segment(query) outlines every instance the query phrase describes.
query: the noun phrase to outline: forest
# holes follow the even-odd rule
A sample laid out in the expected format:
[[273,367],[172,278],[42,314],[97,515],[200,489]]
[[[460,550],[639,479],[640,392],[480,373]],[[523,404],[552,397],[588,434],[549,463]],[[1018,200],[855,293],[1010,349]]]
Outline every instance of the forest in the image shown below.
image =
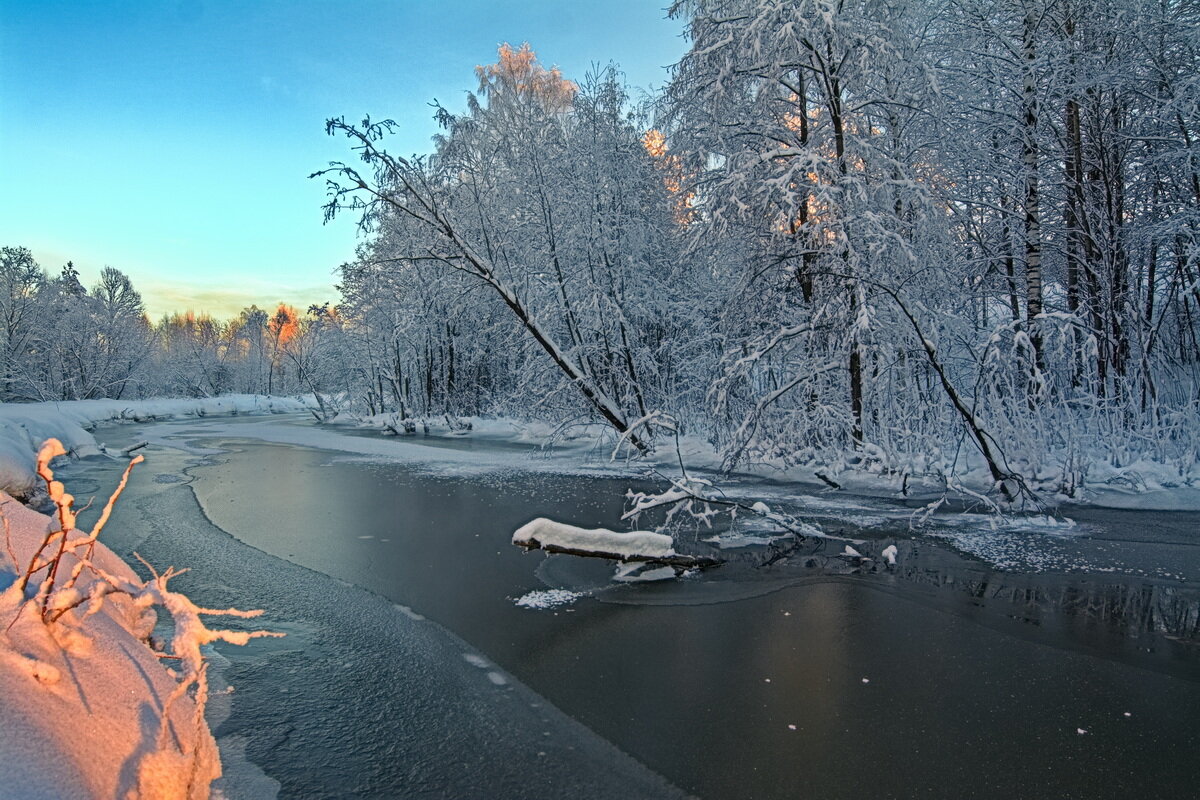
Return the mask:
[[819,470],[957,476],[977,471],[1009,495],[1032,483],[1070,496],[1096,466],[1152,463],[1186,479],[1196,468],[1200,412],[1200,147],[1200,6],[1176,0],[957,0],[953,3],[807,0],[679,0],[669,13],[685,21],[689,48],[661,90],[630,90],[615,64],[575,77],[543,64],[528,44],[500,47],[496,63],[479,67],[464,109],[435,108],[440,131],[426,154],[403,155],[388,150],[388,137],[404,120],[332,118],[327,133],[345,139],[347,158],[313,173],[329,189],[325,217],[352,214],[363,234],[356,255],[337,269],[339,299],[307,310],[249,308],[232,321],[182,313],[151,322],[130,279],[109,267],[89,291],[70,264],[51,277],[22,246],[0,252],[4,401],[303,392],[322,398],[322,416],[390,414],[402,419],[493,415],[604,427],[639,451],[664,434],[683,433],[709,440],[728,470],[756,461]]

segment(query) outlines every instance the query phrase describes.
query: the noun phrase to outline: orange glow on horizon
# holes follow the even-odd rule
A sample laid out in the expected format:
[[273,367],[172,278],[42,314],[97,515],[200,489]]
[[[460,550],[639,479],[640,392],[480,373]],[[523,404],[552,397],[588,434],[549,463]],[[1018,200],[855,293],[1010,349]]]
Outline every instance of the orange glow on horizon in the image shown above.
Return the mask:
[[281,302],[268,322],[268,329],[272,337],[276,338],[278,346],[283,347],[299,333],[300,315],[296,308]]

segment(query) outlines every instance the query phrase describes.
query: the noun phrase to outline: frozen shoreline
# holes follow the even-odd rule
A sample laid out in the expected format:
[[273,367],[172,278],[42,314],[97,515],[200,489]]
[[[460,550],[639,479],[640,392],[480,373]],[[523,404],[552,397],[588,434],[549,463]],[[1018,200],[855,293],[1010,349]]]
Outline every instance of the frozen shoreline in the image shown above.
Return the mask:
[[216,415],[256,415],[304,412],[310,405],[300,398],[257,395],[227,395],[211,398],[182,398],[127,401],[109,400],[55,401],[35,403],[0,403],[0,490],[19,498],[26,498],[38,486],[34,470],[36,452],[48,438],[58,438],[73,458],[98,455],[103,452],[90,432],[96,425],[111,422],[147,422],[162,419],[200,418]]
[[[712,444],[696,436],[680,436],[678,455],[672,445],[664,444],[650,457],[627,462],[623,456],[613,457],[612,432],[602,425],[577,426],[565,437],[560,427],[542,422],[524,422],[512,419],[469,417],[459,421],[470,424],[470,430],[453,429],[446,423],[433,419],[428,426],[430,436],[507,445],[524,445],[565,471],[598,471],[609,474],[614,468],[655,469],[667,475],[677,474],[679,457],[689,469],[719,473],[722,460]],[[1059,493],[1053,483],[1031,477],[1026,479],[1050,505],[1153,511],[1200,511],[1200,485],[1190,485],[1196,476],[1181,476],[1173,466],[1141,460],[1117,469],[1097,459],[1088,478],[1072,497]],[[816,473],[835,481],[843,494],[931,501],[946,493],[945,482],[934,473],[891,474],[845,466],[784,466],[767,462],[740,466],[732,476],[737,479],[759,480],[769,485],[793,485],[808,491],[825,492],[832,487]],[[361,431],[374,430],[393,441],[421,442],[421,434],[394,436],[388,428],[396,415],[382,414],[364,418],[345,416],[334,419],[329,426]],[[338,446],[330,437],[290,437],[286,442],[351,452],[368,457],[381,455],[378,448],[344,442]],[[986,493],[992,486],[982,463],[973,463],[954,479],[970,491]],[[417,461],[436,460],[426,452],[413,454]],[[525,457],[523,462],[536,464],[538,459]],[[453,460],[444,452],[439,460]]]
[[[428,435],[393,435],[387,426],[397,424],[393,413],[370,417],[338,416],[323,426],[262,426],[254,433],[266,441],[324,448],[367,459],[410,460],[433,466],[440,463],[484,471],[505,466],[599,474],[650,469],[674,475],[680,455],[689,469],[718,472],[721,459],[711,444],[695,436],[681,437],[679,454],[665,444],[651,457],[627,462],[621,454],[614,458],[611,432],[599,425],[576,426],[565,432],[559,425],[502,418],[462,418],[471,429],[454,428],[438,418],[425,423]],[[305,398],[252,395],[229,395],[211,398],[125,401],[95,400],[0,405],[0,489],[22,498],[37,487],[33,477],[33,454],[45,438],[60,438],[73,456],[85,457],[103,452],[90,431],[99,424],[305,413],[314,405]],[[1072,498],[1058,493],[1053,484],[1030,479],[1042,498],[1054,505],[1153,511],[1200,511],[1200,489],[1168,465],[1139,461],[1118,469],[1096,461],[1088,478]],[[835,468],[785,466],[761,463],[737,468],[736,480],[760,480],[769,485],[790,485],[810,491],[827,491],[830,487],[816,472],[836,482],[844,494],[932,501],[947,491],[936,473],[891,474],[840,465]],[[985,472],[973,465],[955,478],[967,489],[984,493],[991,487]],[[512,452],[485,451],[468,453],[453,448],[460,441],[512,447]],[[365,435],[345,436],[339,431],[379,432],[377,442]],[[425,440],[448,445],[435,451],[419,443]]]

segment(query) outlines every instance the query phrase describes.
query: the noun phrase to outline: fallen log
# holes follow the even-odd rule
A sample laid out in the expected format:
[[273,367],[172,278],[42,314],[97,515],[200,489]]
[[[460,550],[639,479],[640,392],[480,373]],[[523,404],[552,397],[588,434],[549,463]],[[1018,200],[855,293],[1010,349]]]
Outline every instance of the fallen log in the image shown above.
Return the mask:
[[541,549],[546,552],[584,557],[592,557],[625,562],[643,562],[648,564],[678,567],[687,569],[696,568],[709,568],[721,565],[723,561],[709,557],[678,554],[667,556],[646,556],[635,554],[627,555],[566,547],[550,544],[543,545],[534,540],[527,543],[514,542],[527,550]]

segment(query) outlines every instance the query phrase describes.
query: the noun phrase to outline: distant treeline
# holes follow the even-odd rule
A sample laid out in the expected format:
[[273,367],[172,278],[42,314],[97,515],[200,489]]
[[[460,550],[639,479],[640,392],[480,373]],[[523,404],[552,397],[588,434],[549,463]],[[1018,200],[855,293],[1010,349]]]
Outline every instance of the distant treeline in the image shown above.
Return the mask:
[[7,402],[165,396],[208,396],[230,392],[287,394],[310,390],[305,382],[307,338],[316,337],[335,315],[325,306],[313,306],[304,314],[283,303],[271,312],[251,306],[234,319],[224,321],[190,312],[167,315],[155,324],[147,317],[141,296],[128,277],[117,269],[105,266],[91,290],[84,287],[70,261],[55,277],[47,273],[24,246],[0,246],[0,342],[3,368],[0,399]]

